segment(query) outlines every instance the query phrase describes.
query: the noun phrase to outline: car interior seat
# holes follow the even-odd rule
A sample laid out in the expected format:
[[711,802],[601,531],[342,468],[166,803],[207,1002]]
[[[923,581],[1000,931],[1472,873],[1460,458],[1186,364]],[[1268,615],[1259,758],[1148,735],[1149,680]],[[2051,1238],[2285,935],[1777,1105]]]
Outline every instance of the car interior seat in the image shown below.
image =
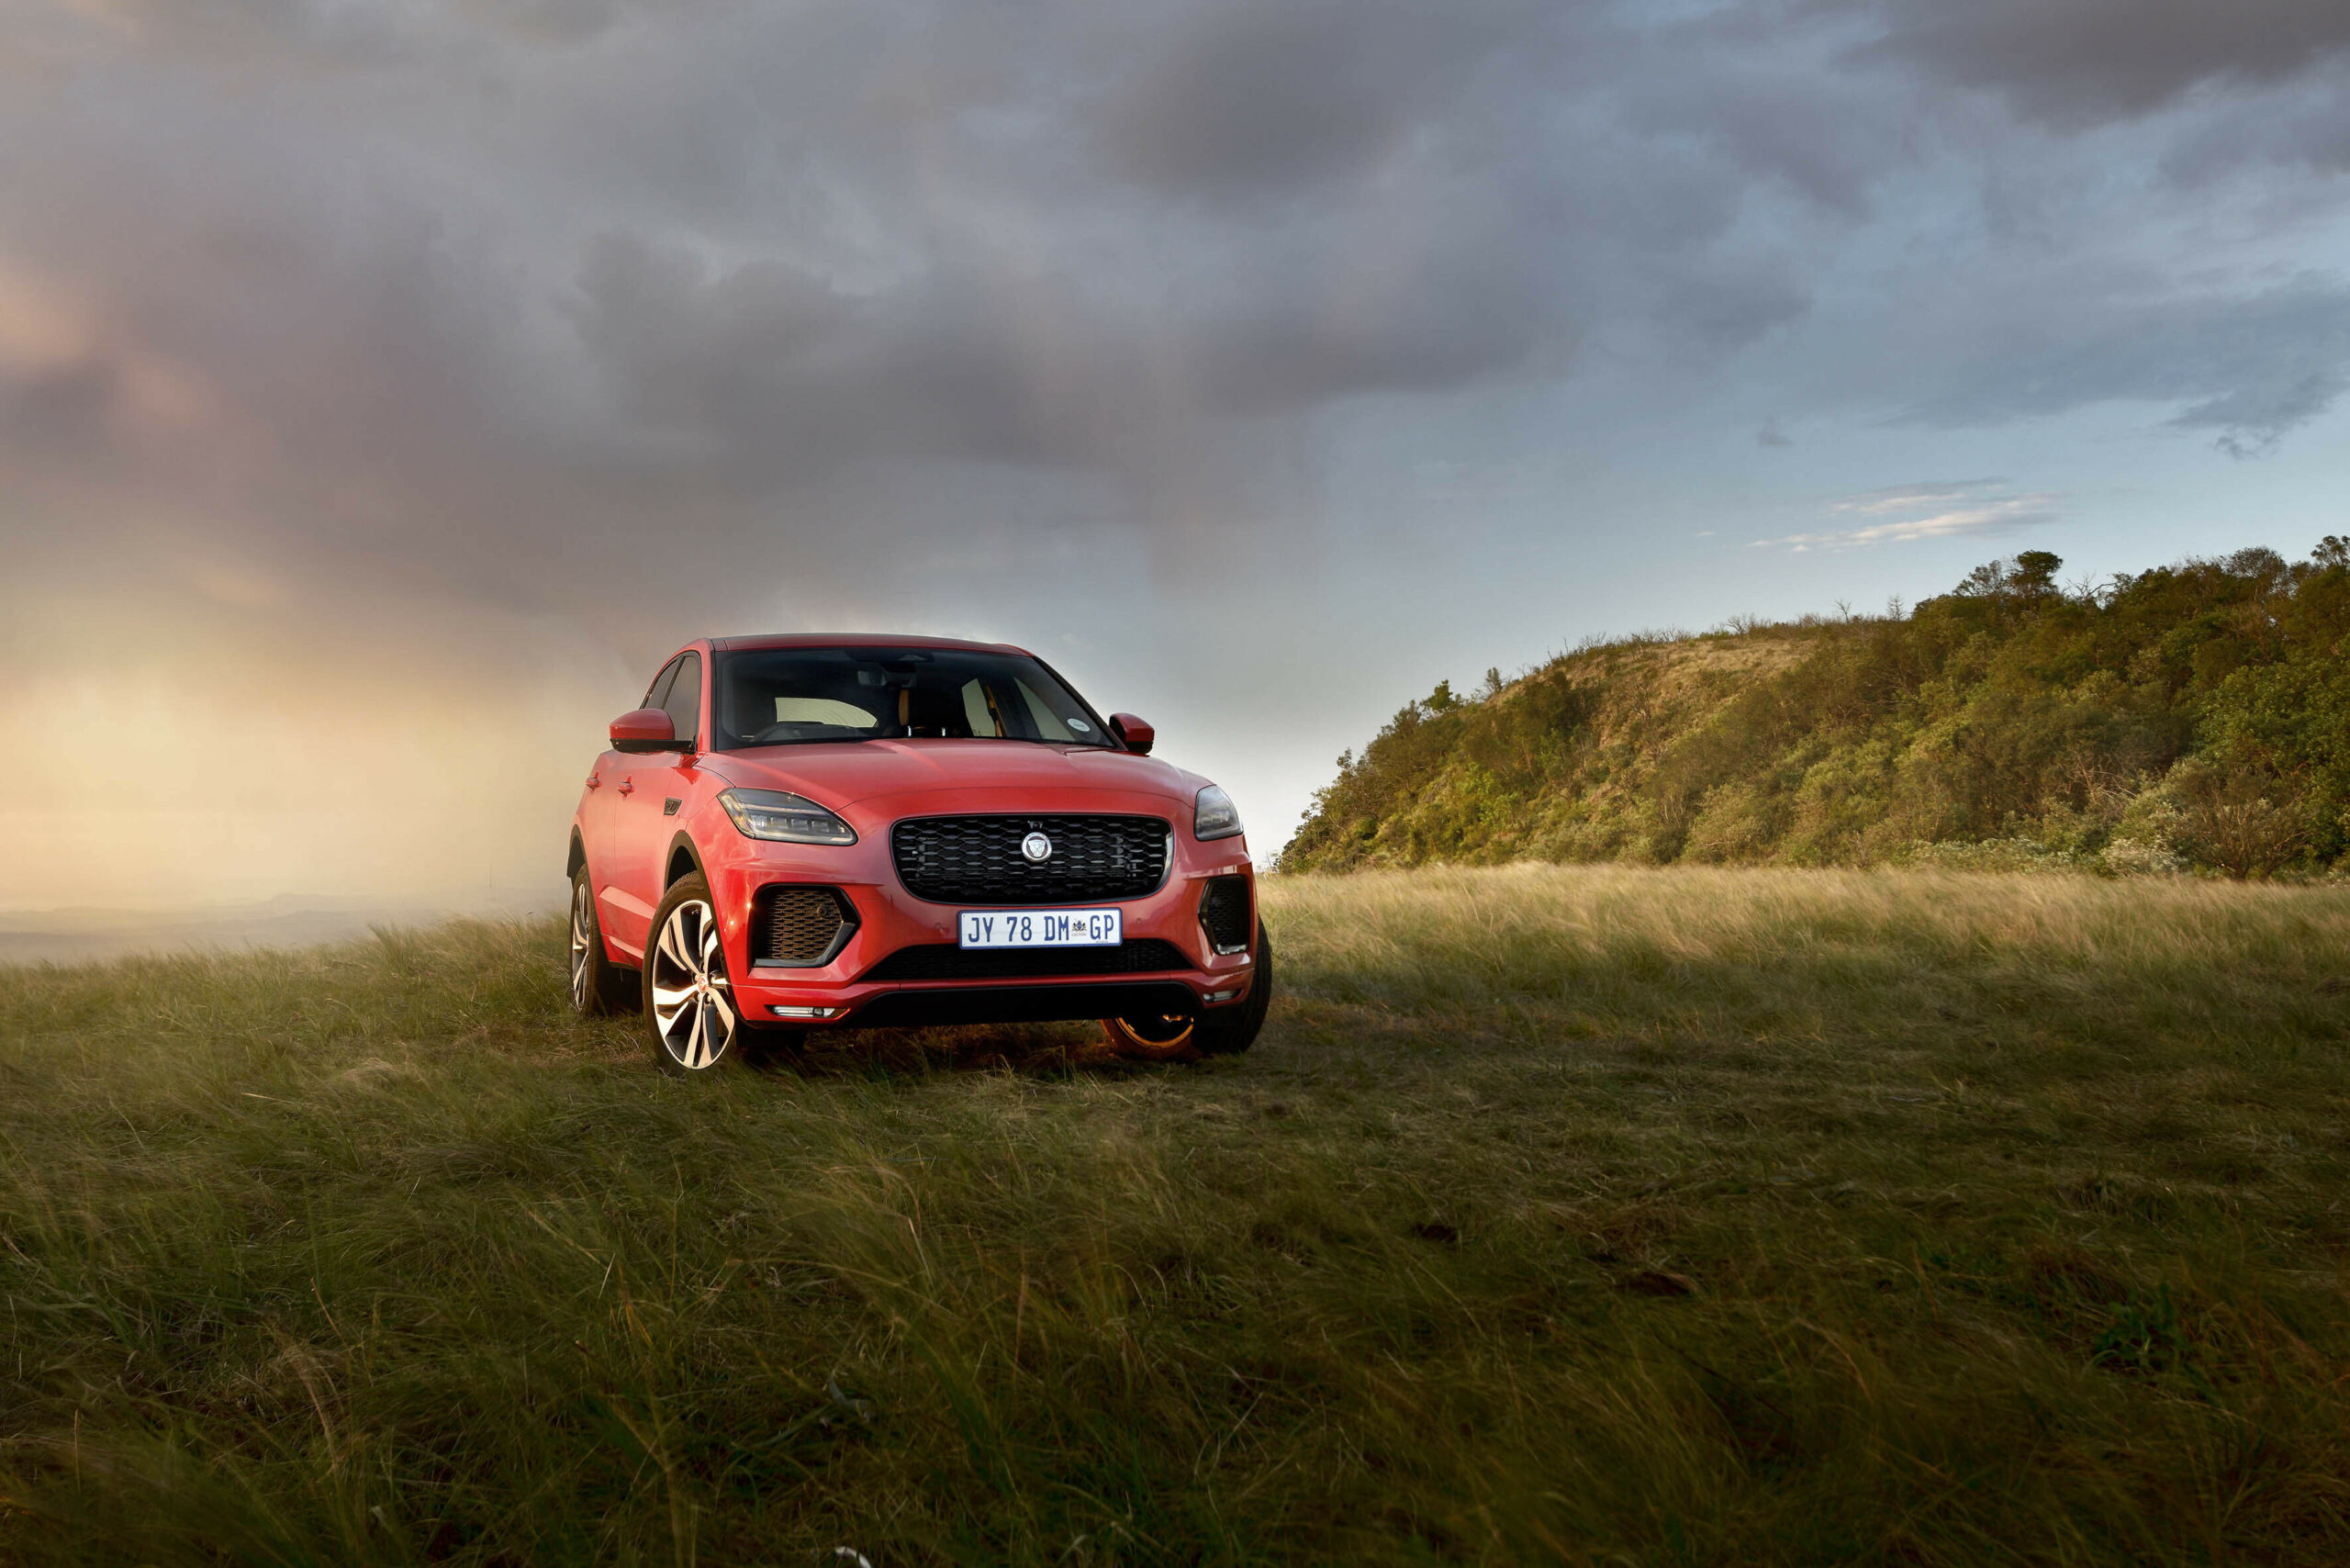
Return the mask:
[[972,733],[959,693],[934,684],[918,680],[913,686],[901,689],[901,716],[908,737],[968,738]]

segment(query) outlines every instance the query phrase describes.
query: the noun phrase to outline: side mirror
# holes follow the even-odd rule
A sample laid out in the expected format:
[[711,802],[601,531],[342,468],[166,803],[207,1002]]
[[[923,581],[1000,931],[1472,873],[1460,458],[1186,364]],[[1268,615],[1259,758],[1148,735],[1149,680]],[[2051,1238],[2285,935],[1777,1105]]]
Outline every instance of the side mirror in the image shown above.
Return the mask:
[[1110,715],[1109,724],[1113,736],[1128,750],[1138,755],[1149,755],[1155,741],[1155,731],[1151,725],[1134,714],[1122,712]]
[[646,708],[632,711],[614,719],[610,727],[610,737],[613,750],[629,754],[641,754],[686,749],[685,744],[676,738],[670,715],[662,709]]

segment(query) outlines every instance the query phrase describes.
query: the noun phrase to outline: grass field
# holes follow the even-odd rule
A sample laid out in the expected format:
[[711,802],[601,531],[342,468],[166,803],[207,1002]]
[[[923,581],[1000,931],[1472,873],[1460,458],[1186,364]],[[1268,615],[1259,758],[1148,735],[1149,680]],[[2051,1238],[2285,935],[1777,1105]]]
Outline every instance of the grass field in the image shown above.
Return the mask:
[[1255,1052],[1194,1068],[1094,1062],[1080,1028],[843,1038],[794,1074],[665,1081],[624,1026],[567,1018],[556,925],[458,925],[336,949],[0,972],[0,1561],[170,1563],[682,1563],[999,1562],[2181,1563],[2350,1562],[2350,891],[2188,881],[1549,868],[1277,880],[1266,891],[1284,989]]

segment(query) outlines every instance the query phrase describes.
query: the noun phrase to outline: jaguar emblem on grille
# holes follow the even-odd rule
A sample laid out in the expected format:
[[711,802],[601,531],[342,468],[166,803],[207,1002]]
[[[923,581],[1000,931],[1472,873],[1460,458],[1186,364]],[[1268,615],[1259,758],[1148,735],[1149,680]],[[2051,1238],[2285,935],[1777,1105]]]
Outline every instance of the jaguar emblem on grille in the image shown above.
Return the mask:
[[1032,831],[1022,840],[1021,850],[1024,857],[1028,862],[1041,864],[1051,857],[1054,846],[1050,839],[1041,831]]

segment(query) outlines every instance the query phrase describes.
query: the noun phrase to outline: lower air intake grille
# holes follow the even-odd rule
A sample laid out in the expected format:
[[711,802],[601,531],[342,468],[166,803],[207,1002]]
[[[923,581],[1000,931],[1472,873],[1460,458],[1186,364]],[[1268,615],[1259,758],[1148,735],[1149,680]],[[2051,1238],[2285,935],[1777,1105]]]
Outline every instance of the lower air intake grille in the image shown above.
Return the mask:
[[1251,935],[1249,879],[1240,876],[1225,876],[1209,879],[1202,896],[1199,919],[1216,952],[1223,956],[1246,950]]
[[[893,855],[900,877],[911,893],[928,902],[966,904],[1055,904],[1131,899],[1155,892],[1166,874],[1170,826],[1165,819],[1138,816],[1081,815],[1009,815],[918,818],[899,822],[892,830]],[[1043,859],[1031,859],[1023,846],[1035,834],[1045,838]]]
[[857,924],[854,905],[835,888],[782,884],[763,887],[755,897],[753,924],[753,962],[806,968],[820,967],[835,957]]
[[1179,948],[1161,939],[1140,939],[1113,946],[1016,949],[1000,948],[964,949],[953,945],[924,945],[903,948],[887,957],[861,978],[865,981],[961,980],[1146,973],[1191,969],[1192,963]]

